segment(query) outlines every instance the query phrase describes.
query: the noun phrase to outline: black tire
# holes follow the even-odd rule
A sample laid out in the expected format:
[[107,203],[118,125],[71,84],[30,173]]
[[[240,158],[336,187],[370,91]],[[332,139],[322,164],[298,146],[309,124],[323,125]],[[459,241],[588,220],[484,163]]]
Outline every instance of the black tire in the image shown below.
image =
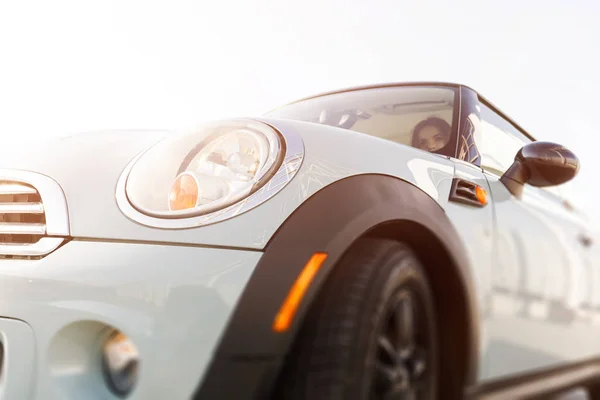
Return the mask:
[[[284,364],[277,388],[276,399],[345,400],[390,399],[433,399],[437,396],[438,352],[433,299],[426,277],[416,256],[406,245],[388,239],[360,239],[343,257],[331,273],[307,314],[294,345]],[[394,370],[399,376],[402,371],[415,373],[415,383],[421,390],[412,397],[408,391],[406,396],[387,397],[378,391],[385,387],[379,367],[392,365],[391,358],[381,350],[386,336],[389,344],[397,337],[391,329],[392,325],[400,331],[410,328],[409,315],[416,329],[413,336],[415,345],[412,352],[408,347],[403,351],[396,350],[392,353],[400,365],[407,365],[404,369],[399,367]],[[402,319],[398,317],[400,309],[411,312]],[[395,387],[399,389],[401,385],[398,378]]]

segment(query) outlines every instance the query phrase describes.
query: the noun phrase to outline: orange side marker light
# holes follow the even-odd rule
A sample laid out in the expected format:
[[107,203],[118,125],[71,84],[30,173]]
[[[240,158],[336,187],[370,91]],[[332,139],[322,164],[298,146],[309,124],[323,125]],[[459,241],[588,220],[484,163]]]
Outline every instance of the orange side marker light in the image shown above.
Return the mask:
[[277,333],[285,332],[290,326],[298,307],[310,284],[323,263],[327,257],[327,253],[314,253],[301,272],[292,286],[278,313],[275,318],[272,329]]
[[477,186],[476,189],[476,196],[478,200],[482,205],[486,205],[488,200],[487,199],[487,194],[486,190],[479,186]]

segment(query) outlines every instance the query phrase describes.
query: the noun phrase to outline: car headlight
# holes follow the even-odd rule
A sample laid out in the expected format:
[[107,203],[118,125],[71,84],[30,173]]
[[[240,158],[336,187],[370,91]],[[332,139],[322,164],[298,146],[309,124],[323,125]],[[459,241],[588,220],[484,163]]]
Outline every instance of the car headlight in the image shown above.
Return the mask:
[[165,138],[138,157],[128,168],[123,182],[127,200],[136,211],[153,219],[148,225],[170,227],[156,220],[179,220],[205,216],[214,216],[218,211],[221,215],[229,208],[252,197],[278,174],[289,181],[299,167],[303,153],[302,143],[296,135],[284,135],[269,125],[258,121],[241,119],[210,123],[193,132]]

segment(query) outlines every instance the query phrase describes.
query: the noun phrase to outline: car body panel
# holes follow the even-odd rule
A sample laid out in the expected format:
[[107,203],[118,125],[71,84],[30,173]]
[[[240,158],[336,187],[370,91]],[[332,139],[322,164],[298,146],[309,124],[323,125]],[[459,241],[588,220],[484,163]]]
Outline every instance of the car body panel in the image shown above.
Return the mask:
[[[115,198],[116,182],[127,165],[135,156],[169,133],[163,132],[108,132],[105,142],[100,134],[87,138],[83,135],[60,141],[41,153],[46,155],[23,153],[2,160],[0,166],[37,171],[49,176],[59,182],[65,194],[69,210],[71,235],[80,238],[182,243],[254,249],[262,249],[286,218],[311,195],[329,184],[348,176],[364,173],[381,173],[399,177],[420,187],[442,205],[447,202],[447,194],[437,192],[438,181],[453,171],[452,161],[444,157],[362,134],[341,129],[296,121],[262,119],[281,130],[293,130],[303,138],[305,149],[305,158],[296,177],[275,196],[253,210],[216,224],[186,229],[161,229],[144,226],[129,219],[117,208]],[[337,143],[344,143],[344,151],[331,151],[338,147]]]
[[[5,390],[19,394],[8,398],[30,399],[93,398],[114,398],[102,380],[100,353],[103,332],[111,325],[130,337],[137,347],[141,358],[139,381],[130,399],[189,398],[208,364],[219,337],[244,287],[260,257],[261,252],[182,246],[84,241],[73,240],[52,254],[40,260],[0,260],[0,279],[2,283],[0,294],[0,315],[27,322],[12,325],[0,317],[0,332],[8,338],[5,344],[9,362],[4,372],[10,381]],[[16,362],[21,358],[36,369],[29,372]]]
[[577,237],[586,228],[581,220],[565,209],[563,205],[542,193],[542,189],[526,186],[521,200],[513,197],[495,175],[486,174],[491,186],[496,216],[496,248],[492,266],[494,272],[492,300],[488,321],[490,335],[481,378],[492,379],[590,358],[600,354],[600,328],[593,318],[598,316],[597,311],[582,309],[590,295],[585,284],[599,266],[592,265]]
[[[481,367],[484,362],[482,358],[487,352],[489,341],[490,327],[487,322],[488,303],[491,294],[492,262],[494,243],[494,220],[493,209],[490,196],[488,204],[480,208],[455,202],[449,202],[445,208],[446,213],[454,225],[464,245],[465,251],[470,262],[476,305],[477,317],[480,322],[479,341],[478,345],[479,351],[479,356],[477,374],[477,379],[481,379],[484,375],[482,374]],[[480,186],[489,194],[490,187],[481,169],[462,161],[456,161],[454,178],[462,179]]]
[[[3,358],[2,373],[0,383],[0,398],[5,399],[29,399],[33,393],[33,387],[29,383],[33,382],[35,376],[37,349],[34,332],[31,327],[24,322],[10,318],[0,318],[0,341],[3,347]],[[18,357],[12,354],[7,352],[8,349],[18,349]]]

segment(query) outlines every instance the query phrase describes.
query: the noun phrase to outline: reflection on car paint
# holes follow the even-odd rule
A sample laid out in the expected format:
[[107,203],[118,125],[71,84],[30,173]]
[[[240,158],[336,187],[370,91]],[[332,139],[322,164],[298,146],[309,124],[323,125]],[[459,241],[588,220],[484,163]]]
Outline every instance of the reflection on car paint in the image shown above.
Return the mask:
[[415,184],[428,194],[439,203],[442,202],[442,197],[438,191],[438,187],[440,180],[447,179],[451,179],[453,171],[453,167],[430,161],[416,158],[412,158],[406,162],[407,168],[411,171]]

